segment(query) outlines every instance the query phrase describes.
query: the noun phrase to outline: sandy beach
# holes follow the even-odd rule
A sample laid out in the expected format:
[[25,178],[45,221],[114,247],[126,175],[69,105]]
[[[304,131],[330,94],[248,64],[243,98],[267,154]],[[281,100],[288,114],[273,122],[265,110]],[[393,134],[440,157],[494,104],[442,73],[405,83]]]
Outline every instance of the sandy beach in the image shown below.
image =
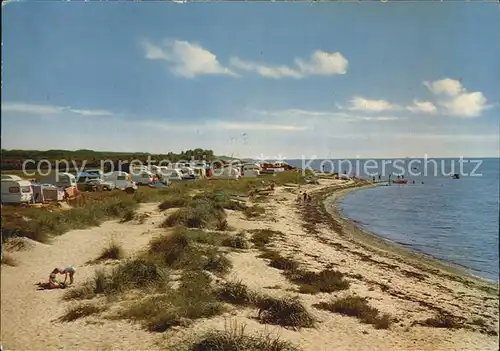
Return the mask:
[[[271,249],[298,262],[301,268],[313,271],[333,268],[343,273],[351,283],[348,290],[314,294],[299,293],[294,283],[287,279],[281,270],[269,266],[267,259],[259,257],[261,251],[255,247],[226,253],[234,266],[224,280],[241,281],[253,290],[274,297],[297,296],[317,321],[315,327],[296,330],[261,323],[255,319],[258,312],[255,308],[231,306],[228,312],[215,317],[198,320],[186,327],[174,327],[163,333],[152,333],[145,330],[137,323],[114,319],[109,311],[67,323],[58,320],[74,302],[62,300],[65,290],[37,290],[34,284],[45,279],[53,268],[71,264],[76,267],[76,287],[91,277],[99,267],[118,264],[117,262],[90,264],[112,240],[121,244],[128,257],[134,257],[156,236],[167,230],[158,226],[167,214],[159,210],[157,203],[141,204],[139,212],[148,216],[144,223],[109,221],[98,227],[71,231],[56,237],[50,245],[26,240],[26,249],[7,251],[17,264],[13,267],[1,265],[1,342],[5,350],[167,350],[209,330],[224,330],[230,322],[246,326],[245,331],[250,334],[266,332],[291,342],[303,350],[498,350],[499,300],[495,286],[428,258],[414,254],[367,233],[340,215],[336,201],[354,188],[350,182],[320,178],[320,185],[303,185],[300,189],[311,193],[314,201],[308,205],[296,201],[298,188],[281,186],[276,188],[266,201],[258,204],[265,208],[265,215],[250,220],[238,211],[226,210],[232,233],[245,232],[254,229],[272,229],[283,233],[271,243]],[[354,318],[316,308],[316,304],[347,295],[366,297],[372,306],[392,317],[393,323],[389,329],[377,329]],[[461,328],[441,328],[418,325],[422,321],[444,312],[463,322]],[[97,299],[99,303],[107,303],[105,299]]]

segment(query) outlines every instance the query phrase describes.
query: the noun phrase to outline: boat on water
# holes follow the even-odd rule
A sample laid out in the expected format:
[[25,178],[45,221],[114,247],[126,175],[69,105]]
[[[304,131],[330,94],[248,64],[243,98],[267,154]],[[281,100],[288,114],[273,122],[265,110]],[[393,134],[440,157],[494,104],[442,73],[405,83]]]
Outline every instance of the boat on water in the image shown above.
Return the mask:
[[398,180],[393,180],[393,183],[396,184],[407,184],[408,182],[408,180],[406,179],[396,179]]

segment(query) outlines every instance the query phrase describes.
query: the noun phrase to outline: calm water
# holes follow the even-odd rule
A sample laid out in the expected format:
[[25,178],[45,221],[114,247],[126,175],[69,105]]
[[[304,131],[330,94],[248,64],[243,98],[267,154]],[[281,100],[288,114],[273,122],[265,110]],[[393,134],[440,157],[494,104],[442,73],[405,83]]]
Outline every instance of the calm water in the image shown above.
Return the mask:
[[[412,250],[430,255],[443,261],[466,267],[470,273],[495,281],[499,281],[499,187],[500,159],[485,159],[476,171],[478,176],[467,176],[462,174],[461,179],[455,180],[448,175],[441,174],[440,167],[448,174],[461,173],[457,160],[438,160],[438,174],[434,175],[434,168],[430,164],[425,175],[423,167],[416,164],[408,165],[405,177],[411,181],[405,185],[380,186],[351,193],[341,203],[341,208],[345,216],[357,221],[366,229],[389,240],[405,246]],[[472,163],[463,163],[463,174],[470,174],[476,164]],[[389,172],[399,170],[386,165],[386,173],[382,180],[387,179]],[[382,172],[380,160],[377,167],[369,168],[370,172]],[[408,175],[409,169],[414,172],[421,171],[420,175]],[[316,161],[313,168],[320,169],[320,161]],[[300,167],[301,160],[289,162]],[[456,170],[450,172],[453,162]],[[363,168],[358,168],[360,173],[363,173]],[[359,175],[368,178],[367,174]]]

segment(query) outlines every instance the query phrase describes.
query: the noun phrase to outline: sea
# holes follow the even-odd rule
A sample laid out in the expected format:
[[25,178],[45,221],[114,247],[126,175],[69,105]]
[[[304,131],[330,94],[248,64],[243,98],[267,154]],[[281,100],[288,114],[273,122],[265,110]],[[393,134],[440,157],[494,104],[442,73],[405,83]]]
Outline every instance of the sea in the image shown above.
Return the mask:
[[[343,215],[356,222],[365,229],[389,241],[405,247],[409,250],[431,256],[448,264],[462,267],[470,274],[495,282],[499,282],[499,190],[500,158],[448,159],[385,159],[365,160],[361,159],[347,160],[287,160],[288,163],[296,167],[344,173],[367,179],[375,179],[378,186],[353,192],[347,195],[339,204]],[[402,177],[408,180],[407,184],[388,184],[389,175],[392,181]],[[453,174],[458,174],[458,179],[454,179]]]

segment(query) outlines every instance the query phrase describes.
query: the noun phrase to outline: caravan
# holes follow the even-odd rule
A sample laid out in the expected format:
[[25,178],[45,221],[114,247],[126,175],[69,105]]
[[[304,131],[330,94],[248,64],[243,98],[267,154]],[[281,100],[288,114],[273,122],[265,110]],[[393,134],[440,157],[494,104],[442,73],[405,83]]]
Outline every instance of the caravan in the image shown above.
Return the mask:
[[161,181],[165,182],[174,181],[179,181],[183,179],[181,171],[177,169],[173,169],[166,167],[163,166],[158,168],[157,174]]
[[103,179],[108,182],[115,184],[116,188],[121,189],[125,189],[131,187],[135,188],[136,186],[131,177],[128,173],[120,171],[115,171],[113,172],[107,173],[103,175]]
[[212,176],[211,179],[218,180],[238,180],[241,176],[240,171],[236,168],[228,167],[224,167],[226,168],[216,170]]
[[248,163],[242,166],[242,176],[245,177],[249,177],[253,178],[254,177],[258,177],[260,174],[261,169],[260,165],[256,164]]
[[1,185],[1,203],[30,203],[33,198],[33,190],[31,186],[31,182],[24,180],[17,176],[2,176]]
[[73,174],[64,172],[60,172],[54,171],[56,172],[51,172],[49,175],[44,177],[44,183],[48,184],[52,184],[58,187],[66,188],[69,187],[76,187],[77,185],[76,177]]
[[131,177],[134,182],[139,185],[147,185],[151,183],[155,182],[156,178],[153,173],[149,171],[143,170],[139,172],[136,171],[132,172]]

